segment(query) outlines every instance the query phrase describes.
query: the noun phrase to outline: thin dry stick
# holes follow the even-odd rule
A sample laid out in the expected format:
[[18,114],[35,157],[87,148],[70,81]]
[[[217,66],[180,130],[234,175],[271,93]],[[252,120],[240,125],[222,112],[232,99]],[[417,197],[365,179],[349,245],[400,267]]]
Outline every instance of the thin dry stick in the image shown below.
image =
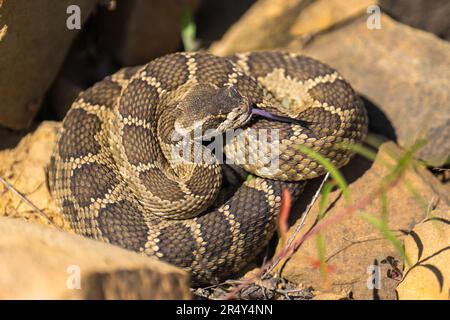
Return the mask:
[[322,190],[324,185],[328,178],[330,174],[331,173],[327,172],[322,181],[315,194],[310,202],[306,208],[303,214],[299,224],[297,226],[288,241],[288,246],[290,246],[296,237],[303,226],[304,226],[306,218],[310,211],[312,207],[318,198]]
[[[318,198],[324,185],[327,180],[329,176],[329,172],[327,172],[322,181],[316,192],[310,202],[305,209],[302,215],[302,217],[299,223],[296,227],[294,231],[289,238],[287,244],[288,249],[304,225],[307,217],[312,207]],[[268,268],[263,277],[264,278],[269,275],[278,264],[281,260],[283,258],[278,258],[273,261],[272,265]]]
[[19,198],[30,206],[36,211],[44,217],[49,223],[54,225],[58,228],[48,216],[45,212],[38,207],[30,200],[23,194],[19,191],[5,179],[1,176],[0,177],[0,182],[4,184],[9,190],[16,194]]

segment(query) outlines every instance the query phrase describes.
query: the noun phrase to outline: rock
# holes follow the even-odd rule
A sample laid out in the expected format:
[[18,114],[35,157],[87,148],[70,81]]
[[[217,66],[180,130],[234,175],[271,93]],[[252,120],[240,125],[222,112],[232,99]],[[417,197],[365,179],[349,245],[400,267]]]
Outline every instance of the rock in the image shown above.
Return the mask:
[[69,30],[66,25],[66,19],[70,16],[66,12],[69,5],[79,5],[81,12],[81,21],[85,22],[95,5],[95,1],[87,0],[64,0],[58,1],[44,0],[39,2],[33,1],[0,1],[0,7],[2,19],[0,47],[0,69],[2,73],[0,79],[0,125],[15,129],[24,129],[30,126],[40,106],[43,96],[55,77],[71,43],[78,30]]
[[99,29],[99,35],[108,49],[112,52],[115,58],[124,66],[132,66],[146,63],[155,58],[177,50],[181,44],[181,26],[183,15],[185,10],[194,11],[198,4],[199,0],[178,0],[174,1],[156,0],[147,1],[135,0],[129,0],[125,1],[117,1],[117,6],[114,10],[102,13],[97,22]]
[[376,1],[364,0],[352,0],[343,2],[343,1],[336,0],[328,1],[317,1],[313,2],[303,9],[298,17],[290,28],[289,33],[294,37],[306,37],[315,34],[333,27],[345,21],[359,16],[366,11],[368,7],[376,4]]
[[188,283],[188,274],[180,269],[154,259],[107,244],[23,221],[1,217],[0,222],[0,299],[189,299],[190,295]]
[[405,277],[397,288],[398,295],[400,300],[416,299],[450,299],[450,209],[445,210],[436,210],[431,212],[427,219],[415,226],[408,236],[405,240],[405,249],[407,254],[412,260],[413,265],[404,270]]
[[375,131],[397,140],[401,146],[408,146],[417,139],[424,138],[429,142],[418,155],[432,165],[439,166],[445,163],[450,154],[450,76],[450,44],[428,33],[398,23],[385,15],[381,15],[381,29],[368,30],[365,16],[352,23],[320,36],[305,45],[300,41],[295,41],[288,47],[292,50],[303,52],[335,67],[368,102],[367,104],[371,127]]
[[[328,284],[317,267],[318,253],[315,236],[306,240],[299,249],[284,265],[280,263],[277,267],[282,277],[296,284],[314,288],[316,290],[339,294],[346,292],[355,299],[395,299],[395,287],[402,276],[398,274],[402,267],[402,257],[387,240],[370,224],[361,218],[359,213],[352,214],[346,213],[342,216],[346,202],[340,191],[336,190],[330,194],[330,205],[323,222],[328,223],[321,233],[326,243],[326,260],[331,269],[328,275]],[[450,206],[450,196],[437,180],[428,170],[416,164],[406,171],[402,179],[386,193],[387,201],[388,225],[400,239],[416,224],[426,218],[428,208],[435,206],[444,208]],[[392,141],[382,144],[373,164],[365,171],[359,167],[367,167],[358,157],[342,170],[348,181],[352,181],[349,186],[352,204],[365,203],[364,211],[375,216],[380,216],[382,204],[379,196],[369,197],[370,201],[366,198],[380,186],[382,180],[390,171],[389,167],[395,164],[401,156],[402,152]],[[306,223],[299,233],[298,239],[316,223],[320,200],[320,197],[315,203],[305,221]],[[379,271],[381,287],[372,289],[367,286],[369,280],[368,267]],[[307,194],[311,194],[311,190],[305,190],[305,199],[309,201]],[[364,172],[358,179],[354,174],[358,172]],[[293,225],[289,232],[289,236],[297,226]],[[281,249],[280,243],[276,251]],[[316,191],[317,186],[312,191]]]
[[303,37],[307,38],[314,34],[328,29],[336,25],[361,14],[366,11],[367,7],[377,2],[366,0],[352,0],[348,1],[330,0],[309,1],[305,0],[260,0],[253,5],[236,24],[231,27],[220,41],[213,44],[210,48],[211,52],[218,55],[225,55],[233,53],[265,49],[272,49],[282,47],[289,43],[294,38]]
[[[57,132],[60,127],[60,123],[54,122],[43,122],[35,131],[30,133],[20,140],[19,144],[15,148],[0,150],[0,176],[9,182],[13,187],[24,195],[48,217],[50,221],[45,218],[42,213],[38,211],[20,198],[17,194],[0,182],[0,216],[4,216],[24,219],[30,221],[47,225],[53,225],[66,230],[70,230],[69,224],[63,218],[56,207],[46,186],[46,176],[45,169],[48,163],[56,141]],[[4,138],[7,140],[9,135],[5,132]],[[16,134],[12,132],[12,138],[16,138]]]
[[380,5],[383,11],[387,12],[392,17],[398,21],[416,28],[422,29],[426,31],[431,32],[440,37],[447,40],[450,40],[450,21],[448,18],[450,15],[450,2],[446,0],[435,0],[431,1],[427,0],[417,0],[413,1],[407,0],[380,0]]

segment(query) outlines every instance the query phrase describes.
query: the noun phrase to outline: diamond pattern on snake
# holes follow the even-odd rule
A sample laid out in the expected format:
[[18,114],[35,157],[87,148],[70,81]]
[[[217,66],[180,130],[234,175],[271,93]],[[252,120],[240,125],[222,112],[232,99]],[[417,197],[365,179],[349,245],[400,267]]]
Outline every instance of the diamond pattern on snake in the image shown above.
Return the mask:
[[[367,132],[367,116],[363,103],[351,87],[336,70],[311,58],[291,53],[274,51],[236,54],[228,57],[219,57],[203,52],[170,54],[156,59],[143,66],[123,69],[99,82],[80,94],[65,117],[51,161],[48,173],[50,190],[64,216],[78,234],[99,240],[163,260],[189,271],[194,283],[213,283],[236,274],[258,255],[274,234],[283,189],[287,188],[295,199],[299,197],[306,181],[324,174],[326,169],[313,159],[298,151],[298,145],[306,146],[327,158],[337,167],[345,165],[353,154],[348,150],[336,148],[339,143],[357,143],[363,140]],[[223,181],[221,164],[213,157],[206,161],[175,161],[173,149],[181,141],[187,141],[187,148],[205,148],[202,139],[239,129],[239,134],[225,145],[226,156],[242,166],[254,178],[245,180],[227,200],[216,204]],[[277,165],[268,169],[266,159],[258,158],[258,149],[263,147],[253,133],[263,131],[276,132],[276,136],[268,135],[268,150],[277,150]],[[188,137],[179,141],[173,137]]]

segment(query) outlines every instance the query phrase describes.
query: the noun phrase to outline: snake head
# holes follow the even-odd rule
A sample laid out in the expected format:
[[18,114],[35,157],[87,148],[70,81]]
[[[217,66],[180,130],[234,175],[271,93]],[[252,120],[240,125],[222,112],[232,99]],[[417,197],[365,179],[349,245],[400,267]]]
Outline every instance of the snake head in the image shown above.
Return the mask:
[[250,120],[251,116],[251,106],[247,98],[243,96],[232,86],[217,87],[212,85],[200,84],[195,86],[185,94],[177,109],[179,113],[175,121],[174,125],[177,132],[184,135],[188,134],[196,138],[200,138],[207,139],[225,132],[231,129],[235,129],[240,127]]

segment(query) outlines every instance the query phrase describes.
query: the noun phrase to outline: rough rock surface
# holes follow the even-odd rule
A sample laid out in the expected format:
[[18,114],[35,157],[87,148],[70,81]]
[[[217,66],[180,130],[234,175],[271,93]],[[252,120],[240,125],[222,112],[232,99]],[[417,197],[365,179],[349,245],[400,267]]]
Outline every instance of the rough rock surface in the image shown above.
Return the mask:
[[[398,23],[385,15],[381,15],[381,29],[368,30],[365,17],[331,32],[322,35],[304,46],[300,43],[291,43],[290,49],[299,50],[337,68],[359,93],[370,101],[373,105],[368,104],[372,129],[396,139],[401,146],[406,146],[421,138],[427,139],[428,143],[418,155],[434,165],[442,165],[449,158],[450,150],[450,44],[431,34]],[[394,132],[390,132],[389,121]]]
[[[324,278],[317,267],[318,251],[315,237],[308,238],[296,253],[282,266],[281,276],[294,283],[312,287],[318,290],[328,291],[338,294],[346,292],[348,296],[357,299],[394,299],[396,287],[402,275],[395,275],[402,267],[402,258],[390,243],[370,224],[361,218],[359,213],[345,215],[337,219],[345,210],[345,201],[340,191],[336,190],[330,194],[330,205],[323,221],[332,221],[322,231],[326,246],[326,261],[332,269],[328,275],[329,285],[324,282]],[[401,180],[387,192],[388,225],[400,238],[416,224],[427,216],[429,207],[450,207],[450,197],[437,180],[428,170],[417,165],[408,170]],[[380,217],[382,204],[379,196],[365,199],[380,186],[381,182],[401,156],[402,152],[394,143],[389,142],[382,145],[372,166],[349,185],[352,203],[365,202],[365,212]],[[379,265],[381,288],[373,290],[366,287],[369,278],[368,269],[371,265]],[[316,223],[320,201],[320,197],[312,208],[298,237],[304,234]],[[364,164],[360,159],[356,159],[342,170],[349,181],[356,178],[354,174],[359,171],[357,164]],[[289,232],[289,236],[297,226],[293,225]]]
[[187,273],[177,268],[157,260],[110,245],[16,219],[0,217],[0,299],[186,299],[190,298]]
[[447,0],[435,0],[431,1],[427,0],[380,0],[380,5],[383,11],[387,12],[392,17],[398,21],[411,26],[431,32],[444,39],[450,40],[450,19],[447,18],[450,16],[450,2]]
[[410,234],[405,240],[405,249],[413,264],[411,267],[407,267],[404,272],[404,278],[397,289],[399,299],[405,300],[408,299],[450,299],[450,209],[448,210],[436,210],[431,212],[427,219],[414,227]]
[[79,30],[69,30],[66,26],[66,20],[69,16],[66,12],[68,5],[79,5],[81,12],[81,22],[85,21],[97,2],[90,0],[43,0],[41,1],[0,1],[1,28],[0,45],[0,68],[1,72],[0,81],[0,125],[15,129],[24,129],[30,125],[40,106],[42,98],[56,75],[73,38]]
[[260,0],[253,5],[236,24],[231,27],[222,39],[211,46],[210,51],[215,54],[222,55],[238,52],[266,49],[272,49],[284,46],[292,40],[298,37],[308,37],[313,34],[323,31],[333,26],[337,23],[341,23],[366,11],[367,7],[377,1],[361,0],[350,0],[345,2],[338,0],[321,0],[317,1],[297,0]]
[[[5,216],[24,219],[33,222],[48,225],[54,225],[66,230],[71,230],[68,224],[59,213],[49,193],[46,183],[46,174],[45,169],[49,161],[56,139],[57,132],[60,127],[60,123],[54,122],[43,122],[40,126],[20,140],[19,144],[14,148],[10,148],[0,151],[0,176],[3,178],[28,199],[46,215],[49,217],[50,221],[44,218],[43,214],[31,206],[20,197],[11,189],[0,183],[0,216]],[[4,132],[0,132],[2,139],[7,140],[11,133]],[[16,135],[12,134],[12,138],[16,138]]]

